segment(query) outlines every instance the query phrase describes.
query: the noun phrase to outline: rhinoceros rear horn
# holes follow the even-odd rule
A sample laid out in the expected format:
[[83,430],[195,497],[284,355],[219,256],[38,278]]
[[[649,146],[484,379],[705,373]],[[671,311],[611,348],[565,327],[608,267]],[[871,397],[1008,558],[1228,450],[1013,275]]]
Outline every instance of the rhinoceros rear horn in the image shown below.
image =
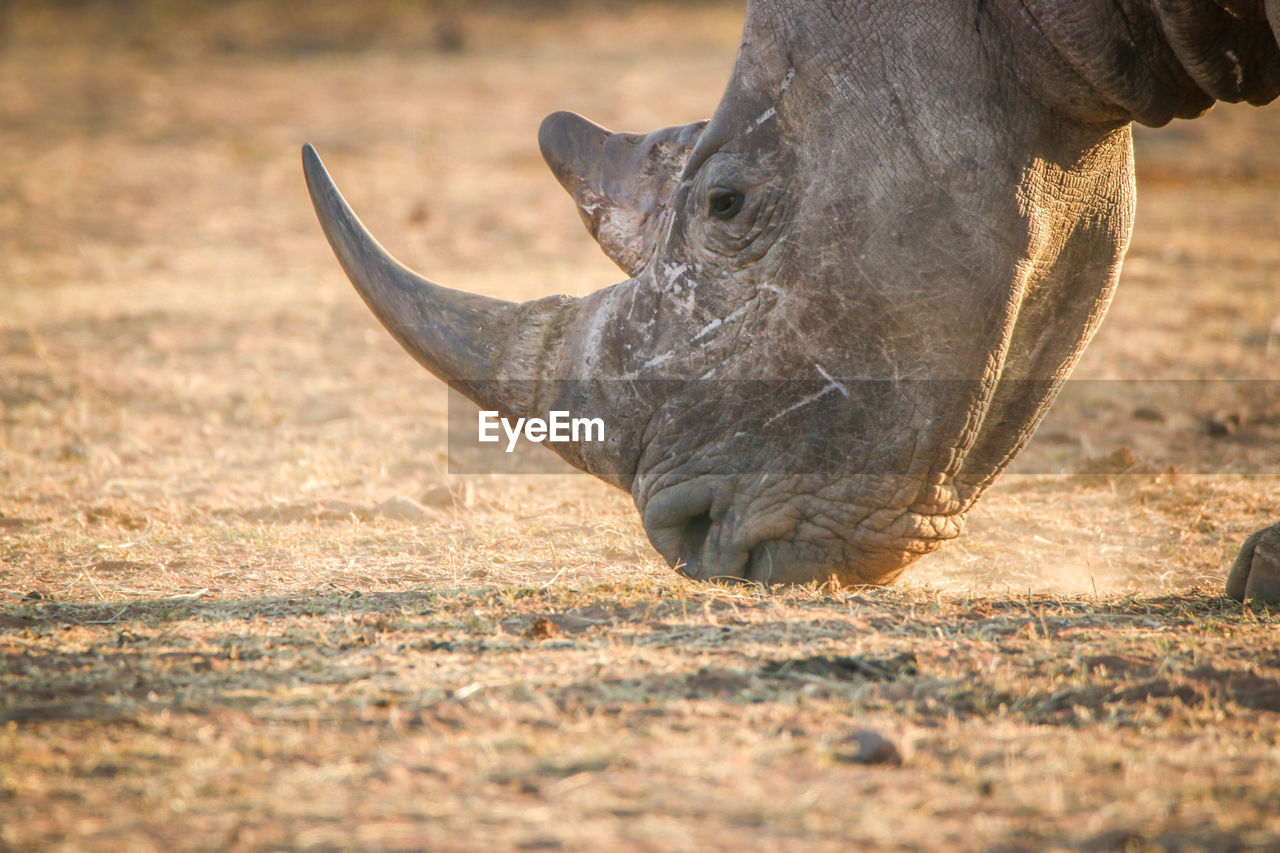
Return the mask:
[[563,343],[562,337],[579,300],[561,296],[520,304],[441,287],[397,262],[365,228],[337,189],[313,147],[305,145],[302,154],[307,184],[319,221],[343,269],[369,308],[400,344],[424,367],[480,404],[523,415],[536,395],[539,384],[550,380]]
[[577,114],[562,111],[551,114],[543,120],[538,133],[540,149],[545,160],[557,179],[574,198],[581,203],[580,195],[584,184],[589,181],[588,174],[589,170],[598,168],[607,143],[613,134],[606,129]]
[[584,224],[606,254],[631,276],[637,275],[655,250],[661,211],[668,206],[685,162],[707,123],[703,121],[642,134],[611,132],[574,113],[557,112],[544,119],[539,131],[539,143],[543,156],[553,173],[574,200]]

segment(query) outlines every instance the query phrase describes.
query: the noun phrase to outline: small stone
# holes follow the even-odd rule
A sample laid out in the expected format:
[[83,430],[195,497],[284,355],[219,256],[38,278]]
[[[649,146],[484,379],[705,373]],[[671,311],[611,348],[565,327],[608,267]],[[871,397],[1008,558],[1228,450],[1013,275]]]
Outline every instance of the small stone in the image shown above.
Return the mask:
[[74,441],[64,445],[61,449],[60,454],[60,458],[65,461],[83,461],[88,459],[90,454],[88,446],[82,442]]
[[834,757],[841,762],[863,765],[900,766],[903,762],[901,754],[894,743],[874,730],[866,729],[857,732],[844,740],[841,746],[835,750]]
[[1239,412],[1227,412],[1213,415],[1205,420],[1205,426],[1207,434],[1214,437],[1222,437],[1234,435],[1244,426],[1245,419]]
[[476,499],[474,485],[469,481],[463,481],[451,486],[441,483],[429,486],[419,495],[418,500],[422,505],[439,508],[470,508],[474,506]]
[[559,627],[549,618],[543,616],[536,619],[527,630],[525,635],[532,639],[542,640],[552,638],[556,636],[560,633]]
[[1163,412],[1156,408],[1148,406],[1141,406],[1134,409],[1132,415],[1135,419],[1140,420],[1158,423],[1163,423],[1167,420]]
[[453,15],[446,15],[437,20],[433,28],[433,38],[434,46],[440,53],[460,53],[467,47],[468,34],[461,20]]
[[370,505],[335,499],[322,501],[320,510],[317,516],[320,520],[329,521],[345,521],[355,518],[361,520],[369,520],[375,511]]
[[419,522],[425,520],[427,516],[427,509],[417,502],[407,497],[397,496],[375,506],[373,510],[373,514],[389,520],[409,522]]
[[454,502],[451,490],[445,484],[435,484],[426,488],[418,497],[420,503],[427,506],[440,508],[451,507]]

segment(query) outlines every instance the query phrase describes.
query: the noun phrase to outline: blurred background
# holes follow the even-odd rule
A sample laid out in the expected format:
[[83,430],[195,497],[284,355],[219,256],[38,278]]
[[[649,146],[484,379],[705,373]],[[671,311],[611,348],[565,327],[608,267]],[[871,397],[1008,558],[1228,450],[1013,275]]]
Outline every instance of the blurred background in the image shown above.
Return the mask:
[[[324,240],[305,192],[298,148],[312,141],[364,222],[403,261],[448,285],[514,299],[590,291],[622,278],[596,248],[537,152],[536,129],[547,112],[574,109],[612,128],[644,131],[708,117],[732,69],[744,2],[69,2],[0,0],[0,799],[0,849],[825,849],[872,848],[1258,849],[1275,838],[1277,651],[1272,622],[1218,599],[1234,551],[1249,532],[1280,519],[1276,458],[1280,442],[1280,216],[1280,109],[1218,108],[1207,118],[1137,134],[1140,200],[1136,232],[1115,306],[1072,384],[1026,453],[972,512],[966,535],[908,570],[898,592],[759,592],[686,583],[653,554],[628,495],[583,475],[461,476],[448,472],[444,388],[404,354],[354,294]],[[905,767],[861,767],[863,735],[900,744]]]

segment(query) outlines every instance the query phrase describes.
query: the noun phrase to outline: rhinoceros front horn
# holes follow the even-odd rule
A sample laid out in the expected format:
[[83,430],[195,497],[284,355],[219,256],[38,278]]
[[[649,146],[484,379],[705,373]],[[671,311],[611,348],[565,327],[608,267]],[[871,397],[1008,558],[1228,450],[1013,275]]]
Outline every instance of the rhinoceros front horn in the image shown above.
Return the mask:
[[337,189],[313,147],[307,144],[302,151],[304,171],[313,205],[328,240],[350,280],[373,313],[403,347],[424,367],[484,407],[491,407],[512,415],[527,416],[536,409],[542,388],[552,380],[564,343],[564,336],[578,310],[578,300],[563,295],[525,303],[514,303],[442,287],[415,273],[395,260],[364,227]]

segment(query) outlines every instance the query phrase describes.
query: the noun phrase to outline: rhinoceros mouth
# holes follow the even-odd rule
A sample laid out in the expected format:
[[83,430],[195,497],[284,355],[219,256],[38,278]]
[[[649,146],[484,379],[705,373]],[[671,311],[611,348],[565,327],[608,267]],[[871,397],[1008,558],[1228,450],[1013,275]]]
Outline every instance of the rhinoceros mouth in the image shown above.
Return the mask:
[[678,483],[653,495],[642,509],[645,529],[653,545],[673,568],[691,579],[769,584],[821,583],[833,578],[845,584],[881,585],[893,581],[907,565],[962,534],[965,525],[962,506],[930,507],[931,511],[862,509],[834,499],[816,504],[811,493],[801,493],[790,499],[769,495],[758,496],[756,508],[733,500],[742,490],[704,479]]
[[809,562],[792,554],[794,542],[787,540],[774,540],[761,543],[742,553],[730,564],[708,565],[700,562],[697,551],[681,552],[671,564],[674,569],[690,579],[717,582],[743,582],[763,585],[821,583],[833,580],[845,585],[883,586],[894,581],[905,568],[916,560],[938,550],[945,542],[958,537],[963,529],[963,517],[955,516],[946,518],[926,517],[913,521],[913,525],[929,525],[932,529],[929,535],[910,538],[871,537],[874,541],[856,541],[844,542],[843,558],[816,557]]
[[[801,560],[787,564],[788,554],[774,554],[779,543],[765,543],[753,549],[745,566],[744,576],[747,580],[762,583],[815,583],[834,579],[846,585],[884,585],[893,582],[905,568],[916,560],[938,550],[944,543],[961,535],[965,518],[959,514],[947,516],[929,516],[909,511],[897,517],[888,531],[858,528],[849,533],[836,558],[818,557],[812,563]],[[778,565],[787,565],[786,571],[779,570]],[[899,529],[911,531],[905,535]]]

